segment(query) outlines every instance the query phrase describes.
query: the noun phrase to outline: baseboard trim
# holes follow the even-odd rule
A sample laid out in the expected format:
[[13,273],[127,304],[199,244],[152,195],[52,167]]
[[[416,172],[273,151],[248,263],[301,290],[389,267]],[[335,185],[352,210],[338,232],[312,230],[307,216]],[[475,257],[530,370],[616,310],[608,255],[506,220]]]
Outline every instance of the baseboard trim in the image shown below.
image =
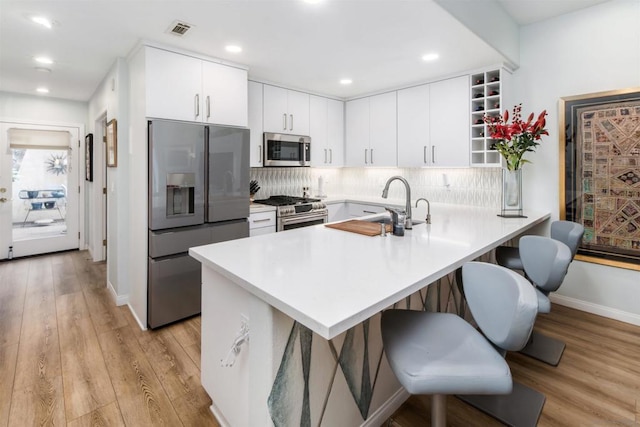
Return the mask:
[[128,302],[126,305],[134,318],[138,324],[141,330],[145,331],[146,330],[147,330],[146,322],[142,322],[139,318],[136,313],[133,309],[131,305]]
[[129,298],[128,294],[126,295],[118,295],[114,287],[110,281],[107,281],[107,286],[112,298],[112,299],[116,306],[121,306],[129,303]]
[[389,399],[364,421],[361,425],[361,427],[377,427],[383,425],[385,421],[393,415],[411,395],[402,386],[397,392],[392,395],[390,399]]
[[584,301],[569,297],[551,293],[550,298],[553,303],[587,312],[634,325],[640,326],[640,315],[633,313],[626,312],[621,310]]

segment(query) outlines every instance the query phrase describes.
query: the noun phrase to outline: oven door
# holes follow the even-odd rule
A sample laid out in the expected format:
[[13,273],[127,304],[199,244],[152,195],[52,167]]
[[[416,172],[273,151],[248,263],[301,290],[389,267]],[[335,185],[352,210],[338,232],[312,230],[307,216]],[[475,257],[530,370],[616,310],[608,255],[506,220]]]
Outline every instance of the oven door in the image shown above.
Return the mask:
[[279,217],[277,220],[277,232],[284,231],[304,227],[327,223],[328,221],[328,213],[319,213],[315,213],[303,214],[299,214],[283,218]]
[[264,133],[264,165],[270,167],[306,167],[310,166],[310,137],[304,136],[279,134],[273,133]]

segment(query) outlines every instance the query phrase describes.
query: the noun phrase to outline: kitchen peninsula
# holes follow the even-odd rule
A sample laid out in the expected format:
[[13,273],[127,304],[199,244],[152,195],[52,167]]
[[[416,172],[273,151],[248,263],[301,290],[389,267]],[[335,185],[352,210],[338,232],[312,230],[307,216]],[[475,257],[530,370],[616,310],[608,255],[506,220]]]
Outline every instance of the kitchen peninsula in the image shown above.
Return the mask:
[[417,224],[402,237],[390,235],[370,237],[329,228],[322,225],[193,248],[189,253],[202,263],[202,384],[214,402],[211,408],[223,426],[320,425],[333,426],[380,425],[408,396],[390,371],[383,353],[379,330],[379,312],[399,302],[402,307],[423,308],[425,299],[424,288],[461,266],[548,219],[549,213],[526,212],[528,218],[503,218],[496,216],[495,209],[432,204],[433,224]]

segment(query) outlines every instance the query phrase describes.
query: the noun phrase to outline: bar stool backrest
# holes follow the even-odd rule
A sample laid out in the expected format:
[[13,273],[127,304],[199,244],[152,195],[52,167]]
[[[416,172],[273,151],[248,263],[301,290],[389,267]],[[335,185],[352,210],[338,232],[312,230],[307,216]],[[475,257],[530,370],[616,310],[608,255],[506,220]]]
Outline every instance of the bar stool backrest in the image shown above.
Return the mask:
[[562,242],[568,246],[571,251],[572,259],[574,258],[576,254],[584,233],[584,229],[583,225],[571,221],[560,220],[552,222],[551,226],[550,235],[551,238]]
[[551,238],[539,236],[523,236],[519,242],[519,250],[525,273],[532,283],[546,295],[551,292],[557,290],[562,283],[567,272],[568,267],[572,259],[571,251],[567,245],[558,240]]

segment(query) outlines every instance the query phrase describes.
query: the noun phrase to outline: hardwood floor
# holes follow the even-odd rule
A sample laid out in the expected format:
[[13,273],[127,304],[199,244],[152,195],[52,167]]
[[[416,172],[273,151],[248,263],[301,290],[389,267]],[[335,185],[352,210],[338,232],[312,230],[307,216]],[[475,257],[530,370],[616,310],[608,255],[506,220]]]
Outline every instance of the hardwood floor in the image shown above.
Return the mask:
[[200,319],[196,318],[155,331],[141,331],[126,306],[117,308],[112,302],[105,285],[105,263],[91,263],[87,252],[70,252],[0,263],[0,426],[60,425],[77,426],[219,426],[209,410],[210,400],[200,384]]
[[[0,263],[0,426],[60,425],[77,426],[219,426],[209,410],[210,400],[200,384],[200,317],[195,318],[155,331],[141,331],[127,308],[114,306],[105,286],[105,263],[90,263],[87,252],[69,252],[42,257]],[[567,348],[559,366],[555,368],[518,354],[509,354],[508,359],[515,379],[544,393],[547,399],[538,426],[640,426],[640,328],[559,306],[553,306],[551,314],[539,316],[536,328],[543,333],[565,340]],[[413,396],[394,415],[389,424],[395,427],[412,427],[429,425],[429,397]],[[454,398],[448,398],[448,420],[450,426],[495,426],[499,423]]]

